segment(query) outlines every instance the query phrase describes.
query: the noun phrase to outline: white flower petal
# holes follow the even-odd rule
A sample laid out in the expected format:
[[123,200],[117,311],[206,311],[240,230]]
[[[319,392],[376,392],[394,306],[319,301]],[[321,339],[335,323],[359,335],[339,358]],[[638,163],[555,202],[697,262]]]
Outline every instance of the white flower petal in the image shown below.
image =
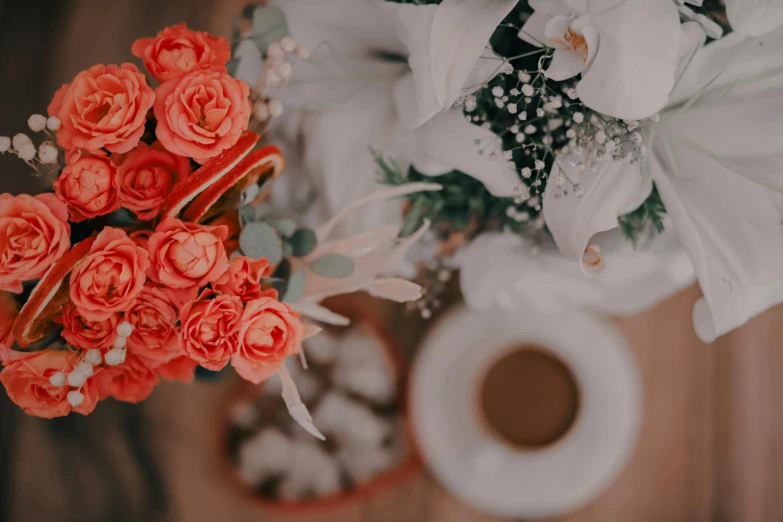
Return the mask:
[[726,10],[729,22],[733,30],[739,33],[751,36],[761,36],[783,25],[783,3],[779,0],[726,0]]
[[406,136],[405,150],[413,165],[423,174],[436,175],[458,170],[481,181],[494,196],[512,196],[519,193],[521,182],[515,171],[503,157],[501,139],[490,131],[466,121],[460,109],[452,109],[429,122],[415,133]]
[[569,48],[569,43],[565,40],[565,36],[570,29],[570,25],[573,20],[573,16],[557,16],[550,19],[547,23],[545,29],[545,43],[548,47],[561,48]]
[[673,86],[679,46],[680,25],[678,13],[673,1],[627,0],[614,8],[594,17],[593,24],[600,33],[599,49],[590,67],[577,86],[577,93],[586,106],[610,116],[626,119],[641,119],[656,113],[664,107]]
[[582,72],[586,66],[585,61],[576,53],[570,50],[564,49],[557,49],[554,53],[553,58],[548,69],[544,72],[546,77],[555,81],[563,81],[573,77]]
[[495,29],[516,4],[518,0],[484,0],[480,2],[473,0],[443,0],[436,11],[432,27],[432,36],[429,48],[432,68],[430,76],[435,85],[435,91],[442,110],[449,109],[459,95],[471,72],[488,43]]
[[573,9],[567,6],[563,0],[529,0],[530,7],[533,8],[536,13],[540,13],[551,16],[565,16],[573,14]]
[[536,10],[527,20],[518,34],[519,38],[528,43],[535,46],[540,47],[548,45],[546,37],[546,29],[547,23],[553,18],[551,16]]
[[666,167],[655,154],[649,161],[655,182],[680,239],[693,261],[704,298],[694,309],[694,325],[698,336],[706,343],[743,324],[750,318],[783,300],[783,232],[779,211],[766,189],[732,171],[718,161],[673,144],[662,158],[669,156],[676,164],[676,170],[689,176],[685,179],[675,177],[671,166]]
[[[543,213],[547,226],[551,232],[561,252],[572,259],[581,260],[589,241],[594,234],[612,229],[618,226],[618,217],[636,209],[649,195],[652,188],[651,180],[647,177],[642,176],[638,163],[632,164],[607,160],[597,165],[595,171],[589,168],[582,171],[570,165],[569,158],[558,158],[549,177],[559,175],[559,168],[569,181],[569,191],[567,195],[562,195],[562,190],[553,183],[548,184],[544,195]],[[572,183],[581,186],[582,196],[578,195],[570,188]]]
[[704,44],[706,40],[706,35],[700,24],[693,22],[686,22],[681,25],[680,45],[678,55],[678,67],[674,78],[680,78],[695,56],[697,52]]

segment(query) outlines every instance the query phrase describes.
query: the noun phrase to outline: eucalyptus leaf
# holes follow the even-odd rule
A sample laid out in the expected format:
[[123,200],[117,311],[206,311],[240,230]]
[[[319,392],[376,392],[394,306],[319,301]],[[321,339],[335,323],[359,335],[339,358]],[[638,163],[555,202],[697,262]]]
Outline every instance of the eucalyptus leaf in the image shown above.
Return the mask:
[[282,243],[282,254],[284,258],[287,258],[292,256],[293,250],[292,246],[289,241],[284,239]]
[[278,7],[274,6],[258,7],[253,11],[253,34],[251,38],[261,51],[265,52],[270,43],[281,41],[285,36],[289,36],[289,31],[283,11]]
[[264,223],[248,223],[243,229],[240,234],[239,242],[242,252],[249,257],[256,259],[266,258],[272,266],[279,263],[282,257],[282,250],[281,241],[276,231],[270,226]]
[[287,290],[283,297],[282,301],[292,303],[298,301],[302,296],[304,289],[306,275],[304,271],[300,270],[293,274],[289,280]]
[[316,236],[314,231],[307,228],[303,228],[295,231],[290,240],[293,250],[293,255],[297,257],[303,257],[311,253],[315,248],[317,244]]
[[310,269],[315,273],[323,277],[332,278],[343,278],[348,277],[353,273],[354,265],[353,261],[348,257],[340,254],[330,253],[319,258],[310,263]]
[[296,229],[296,224],[294,220],[282,218],[280,219],[276,219],[266,220],[267,223],[278,231],[280,235],[285,237],[289,237],[293,235]]
[[243,224],[252,222],[256,221],[257,217],[255,208],[251,206],[244,205],[239,208],[239,214]]

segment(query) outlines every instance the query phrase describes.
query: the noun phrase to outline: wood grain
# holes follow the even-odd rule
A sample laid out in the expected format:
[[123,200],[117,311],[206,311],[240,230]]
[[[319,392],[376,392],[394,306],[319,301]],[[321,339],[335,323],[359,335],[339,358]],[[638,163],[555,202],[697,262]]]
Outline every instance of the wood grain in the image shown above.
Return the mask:
[[[600,499],[572,514],[554,519],[561,522],[616,521],[657,522],[726,521],[749,522],[783,521],[783,416],[778,400],[783,394],[783,309],[777,307],[709,346],[696,340],[691,324],[691,308],[700,291],[692,287],[648,312],[615,321],[632,346],[644,378],[645,410],[640,441],[629,466]],[[2,464],[9,461],[8,449],[14,442],[12,480],[2,488],[13,497],[0,510],[0,518],[21,522],[36,520],[166,520],[191,522],[292,520],[261,509],[227,484],[215,451],[215,419],[221,403],[235,384],[226,380],[217,383],[163,384],[144,405],[131,410],[112,404],[102,405],[93,417],[54,424],[10,413],[3,402],[0,430],[5,442]],[[129,45],[136,37],[153,34],[161,27],[181,21],[228,36],[232,16],[246,3],[242,0],[75,0],[59,3],[54,15],[36,3],[6,2],[0,12],[4,56],[12,58],[0,66],[4,79],[0,135],[18,131],[30,113],[43,110],[53,89],[90,64],[129,61]],[[405,485],[344,508],[294,520],[328,522],[490,522],[498,519],[475,512],[448,494],[425,471]],[[132,426],[143,423],[143,439],[149,444],[163,481],[158,487],[168,500],[156,518],[144,514],[143,504],[155,507],[139,469],[138,452],[130,453],[120,442]],[[422,323],[412,319],[396,332],[412,353]],[[4,178],[1,191],[30,190],[32,183]],[[33,54],[51,56],[49,68],[31,60]],[[103,461],[89,461],[88,457],[101,451],[107,455]],[[400,310],[391,308],[384,310],[392,321]],[[47,32],[36,39],[36,30]]]

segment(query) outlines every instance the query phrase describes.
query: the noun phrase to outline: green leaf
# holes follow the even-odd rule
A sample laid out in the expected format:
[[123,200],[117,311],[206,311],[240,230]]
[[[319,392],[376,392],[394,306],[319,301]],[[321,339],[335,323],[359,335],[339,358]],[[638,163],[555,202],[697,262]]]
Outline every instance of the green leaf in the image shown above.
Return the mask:
[[242,252],[246,255],[254,259],[266,258],[272,266],[278,263],[282,257],[282,250],[281,241],[276,231],[270,225],[263,223],[248,223],[243,229],[240,235],[239,242]]
[[281,218],[282,219],[274,219],[266,220],[267,223],[278,231],[279,234],[284,237],[289,237],[293,235],[296,229],[296,224],[293,220]]
[[292,303],[298,301],[303,294],[306,276],[305,271],[301,270],[292,275],[288,282],[288,286],[282,301]]
[[272,277],[273,281],[271,286],[277,291],[279,296],[284,296],[287,292],[292,269],[290,261],[287,259],[283,259],[276,267]]
[[317,240],[314,230],[306,228],[296,230],[289,240],[293,248],[293,255],[297,257],[303,257],[311,253],[317,245]]
[[334,278],[343,278],[348,277],[353,273],[354,265],[351,259],[343,255],[331,253],[317,259],[310,263],[310,269],[315,273],[323,277]]
[[292,246],[289,241],[284,239],[282,243],[282,256],[285,258],[291,257],[293,250]]
[[269,44],[280,41],[284,37],[289,35],[289,31],[283,11],[279,7],[273,6],[255,8],[253,15],[253,34],[251,38],[262,52],[265,52]]

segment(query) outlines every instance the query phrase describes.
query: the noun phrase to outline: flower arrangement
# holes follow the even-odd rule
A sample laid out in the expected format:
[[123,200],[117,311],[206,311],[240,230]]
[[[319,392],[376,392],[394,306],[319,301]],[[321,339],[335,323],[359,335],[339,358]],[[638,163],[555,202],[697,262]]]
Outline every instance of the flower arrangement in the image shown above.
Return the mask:
[[[375,276],[402,255],[416,237],[398,241],[396,232],[385,229],[355,237],[335,238],[334,227],[367,202],[410,192],[408,187],[369,196],[313,231],[261,204],[285,164],[279,149],[271,144],[256,149],[261,133],[280,107],[266,92],[229,74],[234,68],[230,41],[189,29],[183,23],[132,43],[132,54],[142,59],[149,77],[132,63],[91,66],[55,93],[45,115],[30,116],[29,130],[46,137],[38,147],[26,133],[0,139],[0,151],[16,155],[51,185],[51,190],[37,195],[0,195],[0,364],[0,379],[12,401],[30,415],[49,418],[75,413],[88,414],[106,397],[133,403],[147,398],[161,378],[189,382],[197,371],[219,371],[230,364],[243,379],[257,384],[276,373],[281,377],[283,398],[292,416],[313,434],[320,437],[282,361],[296,355],[306,364],[301,342],[321,329],[304,318],[344,325],[348,320],[318,304],[328,296],[361,290],[402,302],[420,296],[419,286],[401,279]],[[272,43],[265,32],[252,40],[257,53],[269,55],[279,72],[275,85],[285,84],[296,61],[308,55],[308,49],[279,31]],[[413,189],[434,190],[440,186],[428,183]]]
[[[415,231],[425,219],[433,222],[427,251],[419,254],[435,287],[444,268],[461,268],[461,287],[468,304],[481,307],[495,304],[522,316],[526,308],[553,311],[585,306],[629,314],[650,306],[697,279],[705,296],[694,305],[694,328],[701,339],[709,342],[783,300],[783,241],[779,197],[782,190],[783,4],[773,0],[490,0],[479,3],[455,0],[327,1],[314,10],[305,0],[280,2],[293,35],[313,48],[313,58],[299,68],[300,88],[283,98],[286,110],[305,122],[294,137],[304,142],[304,157],[323,161],[306,161],[304,167],[325,186],[346,186],[326,194],[328,213],[358,191],[371,192],[380,184],[399,186],[435,179],[444,187],[442,191],[410,193],[404,206],[366,212],[365,219],[385,220],[404,212],[403,231]],[[431,293],[412,305],[427,316],[439,298]]]

